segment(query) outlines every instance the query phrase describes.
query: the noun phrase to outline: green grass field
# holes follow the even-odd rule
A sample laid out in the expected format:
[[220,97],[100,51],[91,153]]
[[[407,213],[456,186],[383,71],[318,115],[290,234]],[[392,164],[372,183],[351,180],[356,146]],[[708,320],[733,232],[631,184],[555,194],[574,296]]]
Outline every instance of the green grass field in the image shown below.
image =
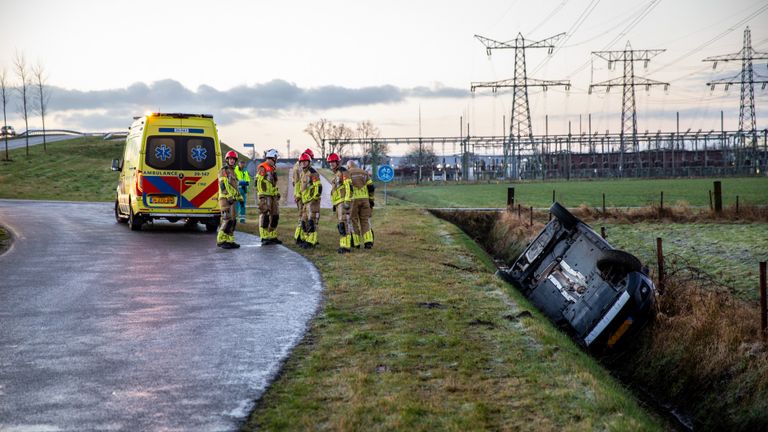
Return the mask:
[[576,207],[584,203],[591,207],[598,208],[602,207],[602,194],[606,193],[606,207],[634,207],[658,204],[663,190],[665,206],[685,202],[691,206],[709,206],[709,191],[713,189],[713,180],[722,180],[723,200],[726,206],[734,203],[738,194],[740,203],[762,205],[768,204],[768,177],[750,178],[695,179],[609,180],[558,182],[520,182],[512,184],[455,184],[400,187],[390,189],[390,194],[400,199],[420,206],[434,208],[438,207],[493,208],[506,207],[507,187],[514,186],[516,202],[525,206],[548,207],[552,201],[552,192],[555,191],[556,200],[568,207]]
[[[602,224],[606,229],[608,241],[615,247],[629,251],[637,256],[650,267],[656,269],[656,238],[661,237],[669,271],[681,266],[695,268],[705,276],[711,276],[713,280],[728,287],[741,299],[755,301],[759,300],[758,262],[768,260],[768,223],[737,223],[733,224],[691,223],[684,224],[666,223]],[[599,231],[598,224],[592,227]]]

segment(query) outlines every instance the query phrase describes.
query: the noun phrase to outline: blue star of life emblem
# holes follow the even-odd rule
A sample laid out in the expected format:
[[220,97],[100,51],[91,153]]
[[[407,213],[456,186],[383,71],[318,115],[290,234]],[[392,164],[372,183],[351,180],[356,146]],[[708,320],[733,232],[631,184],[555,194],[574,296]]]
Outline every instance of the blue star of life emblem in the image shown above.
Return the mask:
[[155,151],[155,157],[163,162],[171,158],[171,149],[163,143],[162,145],[156,148]]
[[191,152],[192,153],[191,157],[196,161],[199,163],[206,159],[207,157],[207,150],[200,145],[198,145],[192,149]]

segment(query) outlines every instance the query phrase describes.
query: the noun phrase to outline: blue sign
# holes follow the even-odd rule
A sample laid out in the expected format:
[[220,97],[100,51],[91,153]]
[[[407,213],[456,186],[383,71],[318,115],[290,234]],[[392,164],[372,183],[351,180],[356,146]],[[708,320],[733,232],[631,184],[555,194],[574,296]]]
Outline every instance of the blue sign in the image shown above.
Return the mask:
[[394,169],[389,165],[380,165],[377,170],[377,176],[380,181],[387,183],[393,180],[394,176]]

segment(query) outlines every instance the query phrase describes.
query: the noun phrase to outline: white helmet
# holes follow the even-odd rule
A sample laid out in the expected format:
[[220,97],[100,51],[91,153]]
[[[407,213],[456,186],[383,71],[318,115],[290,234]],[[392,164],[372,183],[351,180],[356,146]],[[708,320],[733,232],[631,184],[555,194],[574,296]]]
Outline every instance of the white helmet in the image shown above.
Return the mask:
[[268,149],[265,154],[265,158],[272,158],[277,159],[278,157],[278,151],[274,149]]

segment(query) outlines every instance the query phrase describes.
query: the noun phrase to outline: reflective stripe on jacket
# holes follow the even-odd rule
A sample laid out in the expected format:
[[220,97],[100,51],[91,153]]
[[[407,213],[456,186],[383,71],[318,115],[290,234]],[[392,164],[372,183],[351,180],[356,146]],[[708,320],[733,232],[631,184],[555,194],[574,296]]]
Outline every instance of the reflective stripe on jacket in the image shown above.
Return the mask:
[[321,186],[319,175],[315,169],[310,166],[308,169],[303,171],[301,179],[301,184],[300,195],[304,204],[315,200],[320,200]]
[[332,184],[331,195],[332,205],[336,205],[343,202],[349,202],[351,199],[351,184],[348,175],[347,169],[343,167],[339,167],[335,174]]
[[278,194],[277,181],[277,172],[274,166],[268,160],[260,164],[257,169],[256,180],[256,185],[258,196],[275,196]]
[[247,170],[241,170],[239,166],[235,166],[235,173],[239,181],[244,181],[248,183],[250,186],[251,180],[250,176]]
[[234,170],[226,166],[220,170],[218,177],[219,181],[219,199],[228,199],[239,200],[241,195],[238,189],[238,180]]
[[351,185],[352,199],[374,199],[373,194],[370,193],[368,186],[374,184],[367,172],[359,168],[351,168],[348,170],[348,174]]

